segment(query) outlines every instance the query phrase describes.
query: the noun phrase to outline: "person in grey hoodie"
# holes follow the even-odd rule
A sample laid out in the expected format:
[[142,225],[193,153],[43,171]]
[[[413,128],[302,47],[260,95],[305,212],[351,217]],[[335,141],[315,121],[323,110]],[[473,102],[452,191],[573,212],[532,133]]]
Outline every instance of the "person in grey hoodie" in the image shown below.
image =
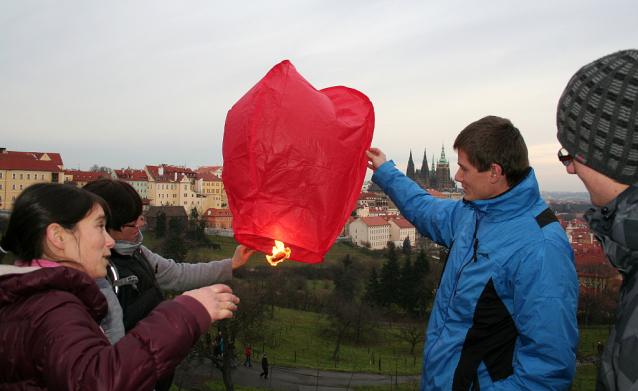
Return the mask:
[[[242,245],[238,246],[232,258],[214,262],[192,264],[186,263],[177,263],[171,259],[167,259],[151,251],[142,244],[142,234],[139,229],[144,225],[141,198],[132,186],[124,181],[107,178],[101,178],[86,184],[83,188],[105,199],[111,210],[111,218],[108,222],[108,232],[115,241],[115,247],[111,250],[110,265],[107,271],[107,281],[103,279],[97,281],[102,292],[107,298],[109,305],[108,315],[101,325],[110,342],[115,343],[164,300],[163,292],[169,290],[181,291],[194,289],[232,279],[232,270],[242,266],[255,251]],[[156,386],[156,390],[168,389],[173,380],[171,375],[164,383],[160,382]]]

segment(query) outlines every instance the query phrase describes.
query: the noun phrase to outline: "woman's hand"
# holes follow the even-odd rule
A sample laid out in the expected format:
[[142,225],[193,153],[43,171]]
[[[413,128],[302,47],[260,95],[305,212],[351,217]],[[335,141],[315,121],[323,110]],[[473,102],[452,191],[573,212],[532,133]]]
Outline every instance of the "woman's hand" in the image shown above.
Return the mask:
[[239,302],[239,298],[232,294],[231,288],[222,284],[216,284],[216,285],[205,287],[183,293],[184,295],[191,296],[202,304],[207,310],[211,318],[212,322],[222,319],[233,317],[233,312],[237,309],[237,305]]

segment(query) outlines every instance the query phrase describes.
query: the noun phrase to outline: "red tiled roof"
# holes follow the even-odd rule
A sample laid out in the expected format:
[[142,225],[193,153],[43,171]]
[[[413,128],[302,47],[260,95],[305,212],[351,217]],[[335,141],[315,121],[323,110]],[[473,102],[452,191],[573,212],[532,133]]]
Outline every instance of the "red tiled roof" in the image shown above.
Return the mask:
[[232,212],[231,214],[230,209],[221,209],[209,208],[204,212],[203,217],[209,217],[228,216],[232,217]]
[[219,182],[223,181],[217,176],[211,173],[207,172],[203,173],[199,173],[197,177],[197,179],[202,179],[203,181],[212,182]]
[[221,168],[223,167],[221,166],[207,166],[203,167],[198,167],[195,171],[195,172],[200,173],[212,172],[217,171]]
[[34,160],[27,159],[23,158],[5,158],[0,159],[0,169],[5,170],[13,170],[36,171],[63,172],[63,170],[58,167],[58,165],[50,161]]
[[27,159],[40,160],[44,157],[45,153],[49,158],[51,163],[53,163],[59,166],[63,166],[63,162],[60,153],[52,153],[32,152],[10,151],[6,151],[6,153],[0,155],[0,159],[9,158]]
[[73,175],[73,181],[90,181],[95,180],[103,176],[110,178],[112,176],[107,172],[100,172],[80,171],[65,171],[65,175]]
[[114,170],[118,179],[123,180],[144,181],[148,181],[148,176],[144,170],[129,169],[124,169],[122,170]]
[[407,219],[403,218],[399,218],[397,219],[391,219],[390,221],[397,225],[400,228],[414,228],[414,227]]
[[368,226],[380,226],[389,225],[389,224],[386,220],[381,217],[361,217],[360,220],[361,220]]
[[427,192],[433,196],[442,196],[444,195],[440,192],[436,190],[432,189],[428,189]]

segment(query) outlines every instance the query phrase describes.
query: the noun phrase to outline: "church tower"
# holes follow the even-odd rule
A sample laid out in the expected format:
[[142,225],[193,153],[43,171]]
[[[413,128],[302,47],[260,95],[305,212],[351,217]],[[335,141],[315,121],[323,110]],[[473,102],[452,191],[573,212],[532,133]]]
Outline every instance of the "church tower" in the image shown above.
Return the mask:
[[414,180],[415,178],[415,167],[414,165],[411,150],[410,152],[409,159],[406,172],[406,176],[411,179]]
[[426,150],[424,150],[424,152],[422,164],[420,172],[421,176],[421,179],[420,177],[422,183],[426,188],[429,187],[430,181],[430,175],[426,154]]
[[445,156],[444,146],[443,144],[442,149],[441,157],[437,163],[436,174],[436,188],[441,189],[447,188],[448,189],[457,187],[456,186],[450,175],[450,169],[449,162]]

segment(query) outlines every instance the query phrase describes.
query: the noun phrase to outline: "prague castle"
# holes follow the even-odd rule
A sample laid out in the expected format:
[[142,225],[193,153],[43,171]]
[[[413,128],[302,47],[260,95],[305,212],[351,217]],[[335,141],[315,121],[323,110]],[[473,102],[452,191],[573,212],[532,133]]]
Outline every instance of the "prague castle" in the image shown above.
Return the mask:
[[421,169],[415,169],[411,150],[410,153],[406,175],[417,183],[422,189],[452,190],[456,190],[456,185],[450,174],[450,167],[449,162],[445,156],[444,146],[443,145],[440,159],[436,163],[436,168],[435,165],[435,159],[433,155],[431,167],[429,170],[426,152],[425,150],[424,153]]

